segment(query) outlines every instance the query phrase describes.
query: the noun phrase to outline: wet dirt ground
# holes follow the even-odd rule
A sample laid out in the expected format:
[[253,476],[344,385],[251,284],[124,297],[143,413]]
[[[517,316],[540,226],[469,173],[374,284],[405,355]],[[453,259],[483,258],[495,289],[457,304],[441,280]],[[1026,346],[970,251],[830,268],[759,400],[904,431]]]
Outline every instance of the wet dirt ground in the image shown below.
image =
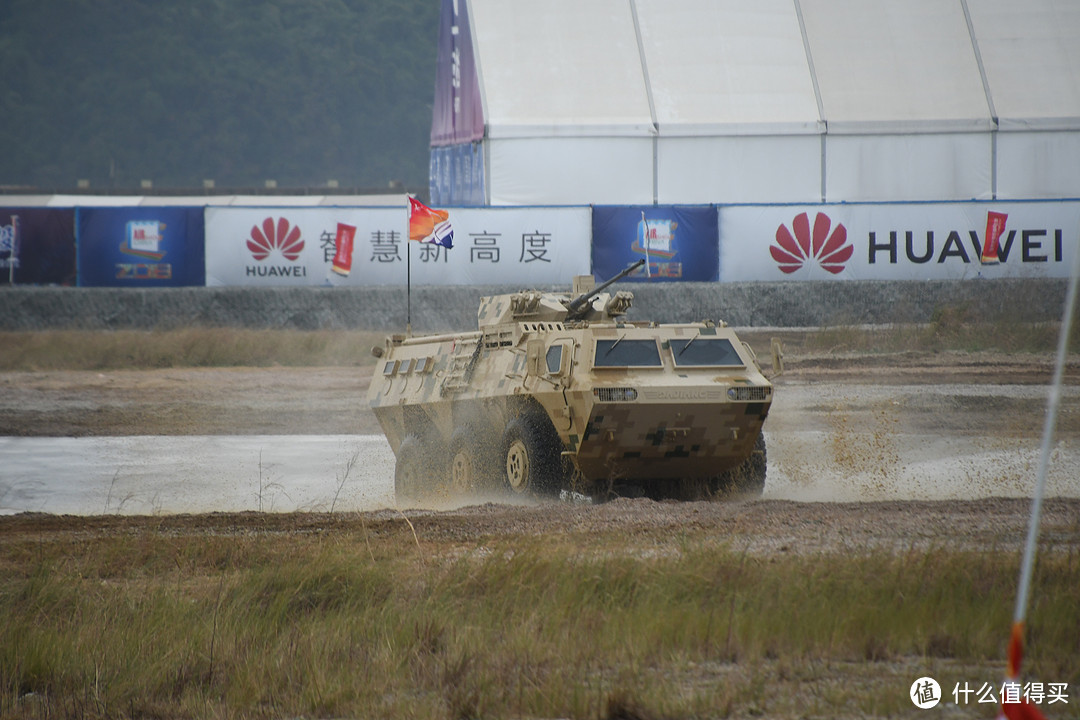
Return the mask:
[[[704,523],[751,546],[786,548],[955,541],[977,547],[992,541],[1015,547],[1020,542],[1029,510],[1052,363],[1050,355],[959,353],[840,354],[832,352],[789,356],[765,430],[769,445],[769,474],[763,499],[730,503],[659,503],[629,499],[591,508],[562,503],[518,506],[502,503],[449,501],[443,507],[417,511],[434,532],[448,537],[523,528],[542,532],[615,522],[661,533],[686,523]],[[291,515],[261,520],[286,529],[320,521],[325,511],[393,512],[392,457],[364,400],[372,368],[289,368],[273,367],[19,373],[0,373],[0,451],[0,494],[15,487],[16,448],[24,477],[27,463],[44,466],[36,471],[69,486],[80,473],[44,463],[51,450],[30,450],[14,444],[19,438],[151,443],[179,443],[173,465],[140,462],[140,474],[128,472],[121,459],[84,506],[53,513],[146,515],[196,530],[204,524],[230,526],[251,521],[226,517],[200,520],[161,517],[210,511],[307,510],[311,517]],[[1048,530],[1076,544],[1080,522],[1080,367],[1068,369],[1049,480]],[[162,488],[140,500],[140,490],[185,464],[195,469],[215,436],[224,448],[241,437],[253,438],[258,450],[222,450],[228,458],[248,451],[247,463],[231,471],[246,478],[240,500],[225,502],[221,483],[205,488],[190,482],[171,496]],[[270,447],[289,444],[287,438],[301,438],[293,445],[337,443],[340,456],[320,471],[323,485],[311,496],[292,484],[284,462],[271,478]],[[347,487],[340,482],[350,438],[357,438],[364,481],[357,470]],[[48,506],[8,503],[8,513]],[[185,495],[206,494],[185,508]]]

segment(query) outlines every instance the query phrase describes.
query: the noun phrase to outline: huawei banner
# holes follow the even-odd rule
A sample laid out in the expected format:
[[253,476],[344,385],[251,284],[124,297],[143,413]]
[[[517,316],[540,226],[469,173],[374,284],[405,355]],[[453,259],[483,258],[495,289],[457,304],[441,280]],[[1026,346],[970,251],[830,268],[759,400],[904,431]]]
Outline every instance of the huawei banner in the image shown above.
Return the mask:
[[[508,284],[529,287],[554,284],[569,285],[574,274],[587,274],[590,269],[590,212],[589,207],[480,209],[448,208],[454,232],[453,249],[408,241],[407,209],[401,208],[257,208],[207,207],[206,212],[206,285],[299,286],[405,285],[408,264],[413,285],[469,285]],[[337,251],[338,224],[351,227],[351,257]],[[340,269],[348,261],[349,273],[333,272],[336,261]]]
[[983,278],[1067,278],[1080,234],[1080,201],[1049,201],[1045,202],[997,202],[831,205],[735,206],[719,207],[720,281],[725,282],[750,281],[850,280],[953,280]]

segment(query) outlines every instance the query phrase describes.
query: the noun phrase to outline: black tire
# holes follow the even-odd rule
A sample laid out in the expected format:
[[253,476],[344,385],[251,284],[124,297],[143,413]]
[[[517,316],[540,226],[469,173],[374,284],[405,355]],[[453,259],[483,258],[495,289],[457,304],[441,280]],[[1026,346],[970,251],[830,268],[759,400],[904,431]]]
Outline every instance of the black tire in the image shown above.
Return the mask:
[[413,434],[409,434],[404,438],[397,451],[395,469],[395,496],[399,505],[403,503],[422,501],[432,496],[441,483],[439,465],[436,450],[432,444]]
[[562,446],[557,434],[547,418],[525,415],[511,419],[504,432],[502,446],[503,465],[502,470],[503,485],[507,492],[515,496],[530,496],[551,495],[559,490],[564,472],[561,454]]
[[764,434],[760,433],[750,455],[740,466],[729,471],[720,476],[717,491],[722,494],[759,496],[763,494],[765,485],[767,466],[767,455]]
[[485,448],[474,428],[465,428],[457,429],[450,441],[448,453],[449,463],[447,474],[449,492],[456,496],[473,494],[490,486],[494,472],[494,464],[491,451]]

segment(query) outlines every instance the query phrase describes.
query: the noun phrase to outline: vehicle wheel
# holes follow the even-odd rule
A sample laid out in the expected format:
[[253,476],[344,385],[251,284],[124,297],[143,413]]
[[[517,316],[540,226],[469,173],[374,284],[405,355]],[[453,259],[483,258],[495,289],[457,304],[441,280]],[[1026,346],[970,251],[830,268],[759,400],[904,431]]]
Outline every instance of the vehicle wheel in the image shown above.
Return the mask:
[[562,474],[561,444],[555,431],[545,419],[522,416],[511,420],[503,434],[504,484],[509,493],[517,496],[550,494],[557,491]]
[[431,495],[433,490],[438,486],[439,480],[432,446],[416,435],[410,434],[404,438],[397,451],[395,469],[395,494],[397,503],[422,501]]
[[763,493],[766,477],[767,463],[766,448],[764,434],[760,433],[750,456],[738,467],[721,475],[718,489],[720,493],[743,495],[752,495],[759,496]]
[[479,442],[477,433],[471,428],[457,430],[451,439],[449,449],[450,466],[448,475],[450,492],[454,495],[464,495],[477,492],[486,485],[492,474],[492,463],[488,453]]

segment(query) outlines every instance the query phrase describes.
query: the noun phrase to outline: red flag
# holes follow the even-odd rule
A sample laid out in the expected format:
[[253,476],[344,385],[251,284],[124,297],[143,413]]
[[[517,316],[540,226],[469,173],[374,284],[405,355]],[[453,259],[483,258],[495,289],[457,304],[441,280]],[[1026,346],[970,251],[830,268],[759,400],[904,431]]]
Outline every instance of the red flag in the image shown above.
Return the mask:
[[429,207],[409,195],[409,239],[415,241],[438,244],[448,248],[452,248],[453,231],[449,221],[449,213],[444,210],[436,210]]
[[354,237],[356,230],[355,226],[338,223],[337,228],[337,232],[335,244],[336,250],[332,265],[333,272],[343,276],[348,276],[351,270]]

